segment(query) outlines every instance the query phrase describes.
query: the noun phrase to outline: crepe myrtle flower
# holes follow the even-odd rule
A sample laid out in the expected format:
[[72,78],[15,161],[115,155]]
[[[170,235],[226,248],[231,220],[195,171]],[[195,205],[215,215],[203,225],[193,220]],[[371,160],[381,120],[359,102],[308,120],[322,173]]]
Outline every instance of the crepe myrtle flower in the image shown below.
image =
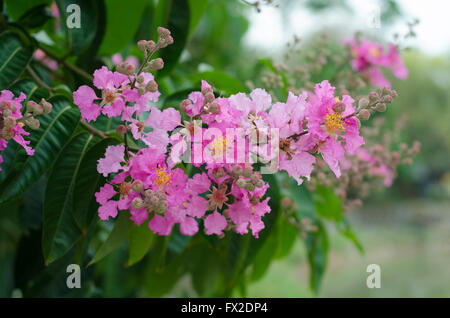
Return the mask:
[[28,144],[32,143],[28,140],[25,140],[24,136],[28,136],[31,134],[23,128],[27,127],[32,130],[37,130],[40,126],[40,122],[37,117],[41,115],[48,114],[52,111],[52,104],[44,99],[39,103],[32,101],[27,102],[24,114],[22,116],[22,102],[26,99],[26,95],[22,93],[16,98],[10,90],[2,90],[0,94],[0,165],[3,161],[1,153],[6,147],[10,140],[13,140],[24,148],[27,154],[31,156],[34,155],[34,149]]
[[350,154],[354,154],[364,142],[363,138],[359,135],[359,125],[358,120],[355,115],[355,109],[353,105],[354,100],[350,96],[346,95],[342,96],[342,100],[334,95],[335,87],[334,89],[326,79],[319,84],[315,84],[314,92],[309,92],[309,98],[306,113],[308,132],[309,137],[315,145],[314,146],[338,178],[341,174],[339,166],[339,161],[343,159],[346,151]]
[[397,78],[406,79],[408,75],[408,71],[405,66],[395,45],[389,44],[387,52],[386,53],[381,44],[364,39],[365,38],[359,40],[352,38],[344,41],[344,43],[348,45],[353,58],[351,61],[352,68],[356,71],[360,73],[368,79],[370,84],[379,87],[391,87],[390,82],[385,77],[382,72],[381,67],[389,69]]

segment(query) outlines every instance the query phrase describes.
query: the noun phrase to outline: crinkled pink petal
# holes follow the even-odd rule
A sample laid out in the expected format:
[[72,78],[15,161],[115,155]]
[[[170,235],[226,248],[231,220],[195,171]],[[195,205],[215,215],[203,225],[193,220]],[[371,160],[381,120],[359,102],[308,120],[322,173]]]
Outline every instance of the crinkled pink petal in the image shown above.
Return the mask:
[[222,232],[225,228],[227,224],[226,218],[221,214],[216,211],[213,212],[213,213],[207,216],[204,220],[205,232],[208,236],[213,234],[220,235],[224,233]]
[[172,229],[173,225],[174,224],[170,222],[163,217],[157,214],[155,214],[152,219],[149,223],[149,228],[155,233],[160,235],[165,236],[169,235]]
[[146,126],[165,130],[170,131],[180,125],[181,120],[181,116],[179,112],[173,108],[168,108],[162,111],[156,108],[152,108],[149,116],[146,121]]
[[117,172],[122,168],[121,164],[124,160],[124,155],[125,149],[124,145],[120,145],[116,146],[109,146],[106,150],[105,154],[105,158],[98,159],[97,171],[105,177],[107,177],[110,173]]
[[112,185],[111,185],[107,183],[102,187],[100,188],[99,192],[96,192],[95,194],[96,200],[99,204],[103,205],[109,200],[117,193]]
[[78,90],[73,93],[74,104],[80,108],[81,116],[83,120],[91,121],[95,121],[100,114],[101,108],[92,101],[98,99],[93,89],[85,85],[78,87]]
[[330,168],[333,171],[337,178],[339,178],[341,174],[339,166],[339,162],[344,156],[344,150],[341,144],[333,139],[329,137],[324,144],[319,148],[323,158]]
[[99,218],[102,220],[108,220],[110,216],[111,217],[114,218],[116,217],[118,212],[117,209],[117,203],[118,202],[110,200],[112,201],[107,201],[104,205],[100,206],[98,212]]
[[183,221],[180,224],[180,230],[181,234],[190,236],[196,234],[198,231],[198,224],[196,220],[194,218],[190,217],[185,217]]

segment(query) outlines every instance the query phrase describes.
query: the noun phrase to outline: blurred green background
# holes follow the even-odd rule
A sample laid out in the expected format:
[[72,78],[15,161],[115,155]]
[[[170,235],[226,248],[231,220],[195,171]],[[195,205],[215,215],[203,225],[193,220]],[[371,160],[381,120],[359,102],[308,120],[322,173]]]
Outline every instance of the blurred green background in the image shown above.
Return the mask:
[[[282,60],[282,52],[294,33],[307,40],[322,30],[332,30],[333,37],[345,38],[360,30],[366,36],[385,41],[392,41],[396,32],[404,32],[408,21],[418,18],[420,22],[415,29],[415,35],[401,45],[409,47],[402,54],[410,73],[406,81],[392,79],[392,86],[399,92],[399,97],[386,113],[388,124],[393,125],[400,116],[407,115],[408,122],[401,132],[401,139],[409,144],[416,140],[422,143],[421,153],[416,157],[412,166],[401,166],[398,177],[392,188],[372,193],[362,208],[350,213],[349,217],[365,249],[365,254],[361,255],[353,245],[330,228],[330,253],[328,267],[319,297],[450,297],[450,291],[450,173],[450,51],[449,20],[436,11],[448,11],[449,4],[442,1],[421,2],[417,1],[322,1],[274,1],[260,5],[258,10],[242,1],[211,1],[185,56],[187,64],[202,70],[220,69],[244,82],[254,77],[258,59],[267,57]],[[267,274],[259,281],[249,284],[248,297],[294,297],[313,296],[308,287],[308,268],[303,245],[298,241],[293,252],[287,259],[273,262]],[[373,263],[381,265],[381,289],[366,288],[366,266]],[[371,19],[378,11],[380,19],[379,28],[374,28]]]

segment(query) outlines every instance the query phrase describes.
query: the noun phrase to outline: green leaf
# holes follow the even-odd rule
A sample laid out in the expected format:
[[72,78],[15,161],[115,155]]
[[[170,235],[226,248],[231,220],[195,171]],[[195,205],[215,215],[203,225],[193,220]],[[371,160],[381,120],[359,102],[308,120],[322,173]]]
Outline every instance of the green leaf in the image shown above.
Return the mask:
[[19,96],[22,91],[27,97],[22,104],[25,105],[27,101],[32,100],[39,103],[42,98],[48,99],[49,95],[49,90],[42,87],[38,87],[36,83],[29,79],[21,79],[13,84],[9,89],[16,95],[14,96]]
[[27,156],[23,149],[19,149],[13,166],[4,180],[0,185],[0,204],[18,197],[32,185],[47,171],[71,136],[77,125],[80,119],[80,114],[78,109],[72,108],[68,101],[63,96],[54,96],[48,100],[54,105],[51,114],[40,116],[39,120],[41,124],[39,129],[33,132],[28,136],[32,147],[35,151],[33,156]]
[[[125,1],[121,0],[108,0],[106,3],[106,30],[103,41],[100,47],[99,54],[108,54],[110,55],[121,51],[131,43],[138,29],[139,24],[145,8],[151,1],[139,0],[129,0]],[[151,23],[151,21],[146,21],[147,23]]]
[[277,259],[281,259],[288,256],[294,245],[296,241],[299,236],[299,231],[298,227],[294,225],[289,222],[288,218],[284,217],[283,218],[279,218],[279,222],[278,227],[279,228],[278,235],[278,244],[276,252],[277,253],[273,256]]
[[18,78],[25,68],[32,57],[33,51],[32,47],[24,45],[19,36],[11,32],[5,32],[0,35],[0,90],[5,89]]
[[343,217],[342,206],[340,199],[334,192],[333,189],[325,187],[321,185],[318,185],[315,192],[313,197],[314,199],[315,206],[317,213],[328,220],[341,221]]
[[160,78],[170,73],[177,63],[187,43],[190,23],[190,9],[188,0],[172,0],[169,13],[166,27],[169,29],[174,40],[174,43],[161,50],[161,54],[160,56],[164,61],[164,68],[157,74]]
[[99,206],[98,205],[95,198],[95,194],[105,182],[105,178],[101,174],[97,172],[97,161],[104,156],[107,147],[111,145],[117,144],[117,141],[111,138],[107,138],[93,145],[86,153],[82,161],[79,169],[76,175],[76,179],[73,191],[73,216],[77,224],[84,234],[86,233],[95,216]]
[[190,19],[189,34],[189,38],[192,37],[192,36],[206,9],[208,5],[209,0],[188,0],[190,9]]
[[72,193],[74,186],[76,176],[83,158],[93,138],[89,133],[81,133],[72,138],[70,142],[63,149],[57,159],[52,169],[48,178],[44,201],[43,220],[43,252],[46,263],[50,263],[64,255],[75,243],[79,238],[81,234],[72,215],[73,212],[72,203],[73,198]]
[[190,79],[199,86],[202,79],[206,81],[216,89],[222,92],[226,95],[230,95],[235,94],[239,92],[244,92],[247,90],[240,81],[234,77],[222,71],[215,70],[213,71],[208,71],[195,74],[190,76]]
[[348,220],[344,218],[341,222],[337,223],[337,227],[338,229],[340,234],[347,238],[353,243],[360,253],[364,254],[364,248],[360,242],[357,236]]
[[17,20],[20,17],[24,15],[29,11],[38,6],[45,5],[50,5],[52,1],[53,0],[4,0],[5,4],[6,10],[8,14],[13,20]]
[[146,222],[138,226],[132,226],[129,237],[129,256],[127,264],[129,266],[133,265],[141,260],[150,249],[155,238],[155,234],[149,229]]
[[277,235],[271,234],[256,255],[254,259],[253,264],[251,275],[251,280],[256,281],[262,278],[267,271],[276,253],[278,245],[277,241],[278,237]]
[[[89,0],[56,0],[60,15],[61,26],[66,35],[66,46],[68,50],[76,55],[81,55],[92,43],[97,33],[97,29],[99,25],[99,17],[100,15],[98,3],[100,0],[93,1]],[[67,22],[75,22],[74,18],[78,12],[76,11],[71,11],[67,12],[69,5],[75,5],[79,6],[80,22],[80,28],[71,28],[67,26]]]
[[308,233],[305,242],[307,253],[308,262],[310,270],[310,288],[317,294],[319,291],[322,280],[323,275],[325,272],[327,264],[328,242],[328,238],[326,230],[322,222],[318,221],[314,224],[317,226],[317,231]]
[[34,7],[26,12],[18,19],[17,23],[26,28],[31,28],[29,29],[41,27],[48,21],[53,17],[50,10],[46,3],[38,6]]
[[95,255],[88,265],[89,266],[99,261],[112,252],[121,246],[124,242],[129,236],[130,230],[132,226],[134,226],[130,218],[130,214],[127,212],[120,212],[113,229],[106,240],[97,251]]

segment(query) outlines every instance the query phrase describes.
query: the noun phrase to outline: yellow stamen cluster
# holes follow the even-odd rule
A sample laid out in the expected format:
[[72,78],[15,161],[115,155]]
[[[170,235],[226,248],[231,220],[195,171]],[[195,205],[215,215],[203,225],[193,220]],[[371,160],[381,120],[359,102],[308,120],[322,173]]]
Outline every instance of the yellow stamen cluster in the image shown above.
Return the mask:
[[170,185],[172,182],[172,178],[171,180],[172,173],[168,172],[165,167],[159,167],[158,165],[158,167],[155,171],[157,175],[157,177],[154,181],[154,183],[157,187],[161,189],[165,186]]
[[380,50],[377,48],[373,47],[369,49],[369,52],[375,57],[379,57],[381,54]]
[[339,113],[333,111],[329,111],[325,117],[325,124],[326,128],[329,133],[334,133],[338,130],[345,131],[345,124],[344,120]]
[[211,144],[211,152],[214,157],[219,158],[217,157],[222,157],[226,150],[227,145],[227,141],[221,136],[219,136],[214,139]]

